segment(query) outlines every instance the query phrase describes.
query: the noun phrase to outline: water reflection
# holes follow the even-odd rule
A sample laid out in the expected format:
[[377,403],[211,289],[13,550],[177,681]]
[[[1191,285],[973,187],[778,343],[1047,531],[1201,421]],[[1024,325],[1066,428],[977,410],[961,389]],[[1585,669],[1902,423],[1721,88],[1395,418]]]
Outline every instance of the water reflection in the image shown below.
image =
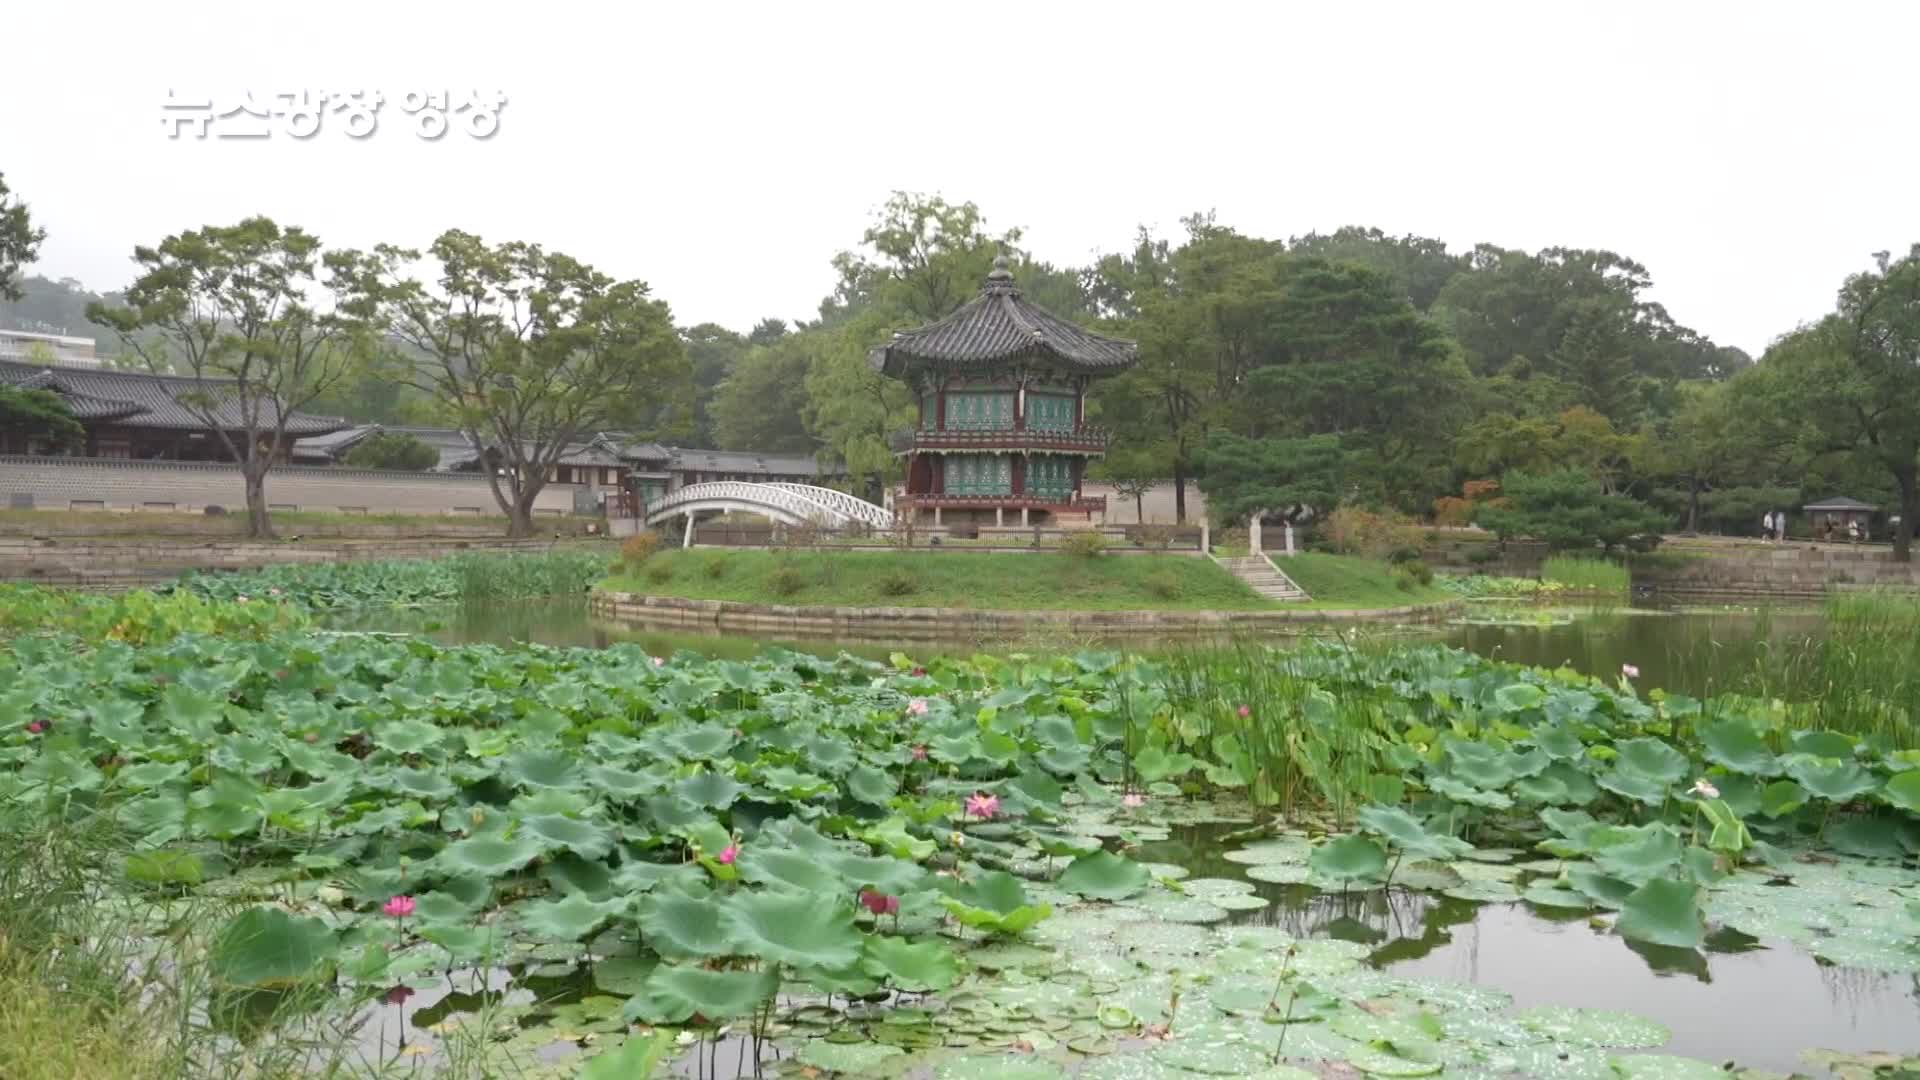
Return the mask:
[[[1484,656],[1531,665],[1568,668],[1605,678],[1617,678],[1624,663],[1640,669],[1639,684],[1702,697],[1722,692],[1752,679],[1754,665],[1766,663],[1766,645],[1790,645],[1820,633],[1822,617],[1812,612],[1695,611],[1671,612],[1613,606],[1575,610],[1477,607],[1469,619],[1453,626],[1369,627],[1367,633],[1453,645]],[[582,599],[479,607],[371,611],[331,616],[327,625],[337,629],[424,633],[444,643],[538,644],[600,648],[630,641],[659,656],[686,650],[717,658],[746,660],[772,645],[831,657],[843,652],[882,661],[897,649],[918,657],[1014,651],[1072,651],[1101,644],[1094,639],[958,640],[944,643],[777,640],[634,628],[592,618]],[[1274,645],[1303,639],[1268,638]],[[1173,646],[1189,649],[1204,642]]]
[[[1855,1051],[1920,1049],[1920,979],[1831,966],[1782,942],[1765,942],[1726,928],[1710,934],[1702,951],[1656,946],[1623,939],[1588,914],[1519,904],[1480,904],[1423,892],[1374,890],[1337,893],[1254,881],[1255,893],[1270,902],[1266,908],[1232,914],[1231,921],[1276,927],[1298,937],[1333,937],[1369,945],[1372,965],[1409,977],[1451,979],[1487,985],[1511,993],[1518,1005],[1562,1005],[1623,1010],[1656,1019],[1675,1030],[1665,1052],[1786,1072],[1806,1070],[1799,1053],[1817,1047]],[[1167,840],[1140,846],[1140,859],[1188,866],[1194,875],[1249,881],[1246,866],[1222,858],[1218,825],[1173,828]]]

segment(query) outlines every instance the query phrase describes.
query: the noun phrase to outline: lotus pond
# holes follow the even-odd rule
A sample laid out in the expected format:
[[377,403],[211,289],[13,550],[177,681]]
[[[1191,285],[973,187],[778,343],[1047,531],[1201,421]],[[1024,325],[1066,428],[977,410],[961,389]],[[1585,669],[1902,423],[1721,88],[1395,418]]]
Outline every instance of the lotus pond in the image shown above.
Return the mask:
[[1877,736],[1797,729],[1773,702],[1685,696],[1417,644],[1364,649],[1333,643],[1140,659],[1116,653],[878,661],[767,649],[748,660],[656,655],[630,642],[601,649],[440,644],[420,638],[269,627],[252,636],[181,635],[144,644],[25,635],[0,660],[0,813],[15,836],[84,828],[109,835],[86,901],[156,951],[144,969],[201,962],[227,1061],[324,1030],[340,1036],[311,1066],[338,1075],[641,1076],[657,1058],[684,1075],[989,1077],[1396,1076],[1682,1077],[1786,1072],[1901,1075],[1920,1046],[1920,754]]

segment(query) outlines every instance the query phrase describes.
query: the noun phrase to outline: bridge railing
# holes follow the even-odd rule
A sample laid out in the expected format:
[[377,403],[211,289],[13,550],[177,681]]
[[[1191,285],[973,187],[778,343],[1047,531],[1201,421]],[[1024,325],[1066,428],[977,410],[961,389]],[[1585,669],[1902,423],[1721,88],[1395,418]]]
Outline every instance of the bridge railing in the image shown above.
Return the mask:
[[810,522],[828,526],[843,524],[852,519],[848,510],[838,508],[809,494],[777,485],[738,481],[715,481],[686,486],[647,506],[646,516],[649,523],[656,523],[689,511],[732,510],[769,515],[790,522]]

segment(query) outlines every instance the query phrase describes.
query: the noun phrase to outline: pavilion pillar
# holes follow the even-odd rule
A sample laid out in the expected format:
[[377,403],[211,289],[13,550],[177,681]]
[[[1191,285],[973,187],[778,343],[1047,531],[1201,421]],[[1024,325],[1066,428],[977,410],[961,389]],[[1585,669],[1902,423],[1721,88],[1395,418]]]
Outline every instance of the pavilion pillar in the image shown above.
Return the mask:
[[1023,529],[1029,525],[1029,514],[1028,507],[1022,505],[1020,513],[1020,525]]
[[996,527],[1004,527],[1004,507],[1000,506],[995,506],[995,523]]
[[940,506],[936,504],[933,509],[933,523],[934,527],[940,527],[942,524],[942,510]]
[[683,539],[683,549],[689,549],[693,547],[694,540],[695,514],[690,511],[686,516],[686,522]]

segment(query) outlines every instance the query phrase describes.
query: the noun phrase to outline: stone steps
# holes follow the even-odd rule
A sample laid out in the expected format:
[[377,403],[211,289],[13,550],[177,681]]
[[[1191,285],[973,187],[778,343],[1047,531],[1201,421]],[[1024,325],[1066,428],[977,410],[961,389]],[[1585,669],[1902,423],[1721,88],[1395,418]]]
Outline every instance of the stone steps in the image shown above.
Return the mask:
[[1312,599],[1307,593],[1263,556],[1248,556],[1237,558],[1214,558],[1216,562],[1264,598],[1280,601],[1301,602]]

